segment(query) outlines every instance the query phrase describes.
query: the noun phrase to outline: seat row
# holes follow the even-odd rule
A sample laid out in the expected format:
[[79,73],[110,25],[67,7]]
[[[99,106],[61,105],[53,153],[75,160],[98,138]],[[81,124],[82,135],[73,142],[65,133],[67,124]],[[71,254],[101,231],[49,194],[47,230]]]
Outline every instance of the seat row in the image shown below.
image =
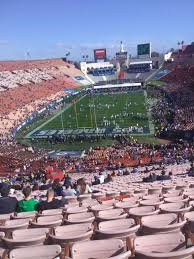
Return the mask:
[[[52,241],[51,244],[58,244],[62,248],[58,248],[58,252],[72,257],[81,259],[86,258],[112,258],[113,251],[118,253],[117,246],[115,243],[119,243],[114,238],[125,240],[119,246],[124,253],[117,258],[129,258],[131,252],[135,258],[188,258],[186,256],[192,255],[194,252],[194,248],[187,248],[185,236],[179,231],[169,231],[162,233],[158,232],[158,233],[134,237],[133,243],[131,240],[135,235],[132,231],[127,233],[127,230],[119,229],[117,219],[114,224],[117,225],[117,231],[109,229],[108,234],[102,232],[99,235],[105,235],[102,241],[98,235],[97,238],[101,240],[87,241],[91,236],[91,230],[88,229],[89,225],[88,224],[70,225],[66,227],[70,228],[66,232],[60,227],[55,228],[55,232],[58,236],[56,237],[50,234],[49,237]],[[5,248],[10,249],[9,258],[36,258],[33,256],[38,256],[39,249],[44,249],[43,244],[49,231],[48,229],[45,228],[41,229],[19,230],[12,233],[15,240],[15,246],[10,243]],[[32,252],[29,257],[25,255],[22,257],[22,251],[19,247],[28,247],[26,251]],[[55,258],[55,254],[49,253],[45,258]],[[56,249],[57,246],[50,245],[49,248],[53,247]],[[22,244],[20,238],[25,239]],[[127,252],[126,250],[126,244],[128,249],[131,249]],[[2,238],[5,243],[7,238]],[[37,244],[38,245],[38,252],[36,249]],[[158,253],[157,257],[153,257]],[[107,248],[109,252],[105,251]]]

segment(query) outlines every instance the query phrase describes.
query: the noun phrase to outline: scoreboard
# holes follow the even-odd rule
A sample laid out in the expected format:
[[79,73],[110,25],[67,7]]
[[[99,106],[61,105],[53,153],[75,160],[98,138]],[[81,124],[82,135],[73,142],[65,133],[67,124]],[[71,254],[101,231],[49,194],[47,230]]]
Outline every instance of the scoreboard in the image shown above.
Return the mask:
[[106,49],[105,48],[103,49],[94,49],[94,59],[96,63],[98,60],[102,61],[106,61]]
[[145,43],[147,44],[141,44],[137,45],[137,55],[140,56],[145,56],[149,57],[147,56],[151,57],[151,44],[149,43]]

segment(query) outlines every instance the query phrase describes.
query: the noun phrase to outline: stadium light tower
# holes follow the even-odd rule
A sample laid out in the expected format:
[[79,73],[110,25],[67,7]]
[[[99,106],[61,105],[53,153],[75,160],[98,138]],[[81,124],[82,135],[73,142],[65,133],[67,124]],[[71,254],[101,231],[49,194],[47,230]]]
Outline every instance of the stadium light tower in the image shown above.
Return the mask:
[[31,55],[29,49],[26,53],[26,58],[27,60],[31,59]]
[[120,53],[124,52],[124,45],[122,41],[120,43]]

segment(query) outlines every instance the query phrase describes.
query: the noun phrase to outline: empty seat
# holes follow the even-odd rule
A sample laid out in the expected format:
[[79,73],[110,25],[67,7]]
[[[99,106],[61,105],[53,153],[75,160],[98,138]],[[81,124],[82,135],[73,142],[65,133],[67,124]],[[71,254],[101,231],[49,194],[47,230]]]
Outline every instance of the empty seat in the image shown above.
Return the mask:
[[143,234],[147,234],[164,233],[178,231],[186,224],[186,221],[181,221],[183,222],[178,223],[178,219],[176,214],[170,213],[168,214],[163,214],[147,216],[142,218],[142,222],[143,230],[142,229]]
[[0,215],[0,221],[9,220],[13,214],[12,213],[10,214],[4,214]]
[[23,219],[27,218],[34,219],[36,217],[37,213],[38,212],[33,211],[31,212],[26,212],[16,213],[16,214],[12,216],[12,218],[17,219]]
[[134,242],[135,256],[135,258],[140,259],[153,259],[157,258],[164,259],[164,258],[169,259],[173,258],[174,259],[192,258],[191,255],[194,254],[194,247],[188,248],[186,249],[185,237],[184,236],[181,232],[177,233],[159,234],[153,235],[149,235],[145,236],[137,237]]
[[95,199],[101,198],[107,196],[103,193],[97,192],[99,193],[94,193],[92,194],[92,198]]
[[66,221],[67,224],[73,224],[88,223],[92,223],[95,219],[94,214],[91,212],[85,212],[83,213],[73,214],[69,214]]
[[149,195],[143,196],[143,200],[150,200],[155,199],[153,200],[158,199],[160,199],[160,194],[153,194]]
[[57,257],[61,254],[61,247],[58,245],[46,245],[44,246],[39,246],[29,247],[14,249],[10,252],[9,259],[53,259]]
[[74,202],[76,203],[71,203],[67,204],[63,207],[64,213],[67,209],[75,207],[79,207],[80,206],[79,202]]
[[91,198],[91,194],[81,194],[83,195],[79,195],[77,199],[78,199],[79,202],[82,202],[83,201]]
[[2,231],[6,233],[7,234],[8,234],[14,230],[19,229],[24,229],[28,227],[29,225],[30,219],[17,219],[13,220],[7,220],[2,224],[4,225],[0,225],[0,231]]
[[159,213],[159,210],[155,210],[155,207],[153,206],[141,206],[143,207],[131,208],[129,211],[129,215],[130,215],[135,218],[137,224],[140,224],[141,222],[141,218],[144,216],[154,215]]
[[162,201],[159,199],[147,199],[149,200],[144,200],[140,201],[140,205],[145,206],[155,206],[156,208],[160,207],[158,206],[164,203],[164,201]]
[[116,239],[109,239],[107,240],[98,240],[81,242],[75,243],[72,247],[71,251],[72,257],[72,259],[88,259],[92,258],[101,259],[109,258],[116,259],[127,259],[130,257],[131,253],[130,251],[125,252],[125,247],[122,240]]
[[161,212],[174,213],[178,215],[178,220],[183,218],[184,213],[188,212],[189,210],[190,212],[191,206],[187,207],[184,206],[184,203],[168,203],[160,205],[160,208]]
[[161,194],[162,190],[161,188],[149,188],[148,190],[148,194],[151,195],[157,194]]
[[98,216],[99,211],[107,210],[112,209],[113,209],[113,206],[111,205],[104,205],[100,204],[102,205],[96,205],[91,207],[90,210],[95,214],[93,215]]
[[17,230],[13,231],[12,236],[12,238],[5,238],[5,236],[2,240],[6,247],[10,249],[21,247],[31,246],[40,245],[42,244],[43,245],[46,239],[46,235],[49,233],[49,229],[47,228],[36,228],[38,229],[33,229]]
[[164,199],[165,198],[176,197],[180,195],[181,195],[181,191],[179,190],[174,190],[174,191],[163,194]]
[[114,192],[113,190],[112,192],[110,191],[106,193],[106,196],[109,197],[115,197],[120,195],[120,192],[116,191]]
[[45,227],[47,228],[59,226],[62,224],[63,216],[61,215],[56,215],[52,216],[48,216],[42,217],[37,218],[37,221],[36,222],[32,222],[31,225],[34,228],[38,228]]
[[63,210],[61,209],[50,209],[48,210],[44,210],[38,215],[41,216],[51,216],[58,215],[62,215]]
[[172,197],[164,198],[164,201],[168,203],[175,203],[180,202],[187,203],[189,199],[190,198],[183,198],[183,196],[178,196],[176,197]]
[[99,204],[97,200],[91,199],[85,199],[87,200],[83,200],[81,203],[82,206],[86,208],[97,205]]
[[189,186],[185,184],[182,185],[178,185],[176,186],[176,190],[179,190],[184,191],[184,189],[185,189]]
[[54,231],[54,235],[49,235],[50,238],[52,243],[55,244],[59,244],[63,247],[65,248],[65,255],[69,255],[69,245],[73,244],[74,242],[87,240],[90,239],[93,233],[92,226],[90,223],[85,223],[83,224],[75,224],[63,226],[56,227]]
[[123,209],[118,208],[116,209],[107,210],[103,211],[99,211],[97,218],[98,221],[115,220],[118,219],[122,219],[127,217],[127,213],[125,213]]
[[138,231],[140,226],[139,225],[135,225],[135,221],[132,219],[120,219],[116,220],[113,220],[100,222],[98,228],[98,230],[96,230],[96,239],[118,238],[126,239],[128,248],[131,249],[132,247],[132,242],[135,237],[136,232]]
[[121,196],[128,195],[129,195],[133,192],[132,191],[128,190],[121,190],[120,193]]
[[163,186],[162,189],[162,193],[164,193],[164,194],[174,190],[175,188],[175,187],[170,185],[168,186]]
[[123,202],[119,202],[115,203],[115,207],[118,208],[122,208],[124,211],[128,212],[130,208],[138,207],[139,205],[140,204],[135,201],[134,202],[126,201],[121,201]]
[[73,214],[87,212],[88,210],[88,209],[84,207],[80,207],[76,206],[77,207],[72,207],[66,208],[68,209],[64,212],[67,214]]
[[106,200],[101,202],[102,205],[109,205],[114,206],[115,203],[115,199],[109,199],[111,200]]
[[135,189],[134,192],[134,194],[142,194],[142,196],[148,194],[148,189]]

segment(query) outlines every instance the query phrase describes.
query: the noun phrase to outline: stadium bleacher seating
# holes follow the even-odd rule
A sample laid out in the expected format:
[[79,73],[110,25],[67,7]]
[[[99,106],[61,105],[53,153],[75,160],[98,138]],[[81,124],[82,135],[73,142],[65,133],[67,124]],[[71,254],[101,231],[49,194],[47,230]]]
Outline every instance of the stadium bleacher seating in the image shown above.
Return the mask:
[[150,71],[150,64],[130,64],[127,70],[128,73],[145,73]]
[[[0,192],[3,185],[11,185],[9,197],[14,197],[20,202],[23,198],[22,189],[27,185],[39,187],[32,191],[31,198],[35,199],[38,203],[47,200],[47,190],[56,187],[47,172],[48,167],[53,169],[52,173],[56,175],[58,171],[68,173],[75,186],[74,190],[77,194],[71,196],[63,195],[66,187],[63,181],[58,181],[62,195],[55,193],[55,199],[64,202],[60,208],[24,212],[17,209],[13,212],[0,215],[0,259],[54,258],[85,259],[94,258],[103,259],[107,258],[120,259],[134,258],[139,259],[165,258],[174,259],[192,258],[194,254],[194,247],[190,245],[194,240],[194,182],[192,178],[194,170],[192,163],[194,149],[192,143],[163,145],[140,144],[135,141],[121,143],[106,147],[90,148],[83,157],[73,158],[69,157],[50,159],[45,151],[31,148],[5,139],[0,148]],[[2,118],[0,133],[8,132],[27,115],[42,108],[51,101],[66,94],[64,88],[73,88],[80,85],[72,79],[81,73],[72,64],[60,59],[47,60],[8,62],[0,62],[0,114]],[[190,66],[178,66],[162,79],[170,83],[163,87],[172,98],[176,115],[173,122],[177,129],[185,130],[194,129],[193,85],[194,81],[194,68]],[[114,76],[114,69],[103,69],[91,70],[93,77]],[[84,178],[87,186],[82,193],[78,187],[80,178]],[[96,177],[104,175],[104,183],[95,183]],[[144,66],[134,72],[146,70]]]
[[109,76],[114,75],[116,71],[115,68],[111,67],[110,68],[108,67],[106,68],[95,68],[90,70],[89,73],[93,75],[94,76]]
[[81,85],[72,78],[81,75],[81,71],[75,68],[73,64],[66,62],[62,59],[51,59],[49,60],[23,61],[0,61],[0,114],[1,118],[0,133],[4,134],[7,133],[33,112],[43,108],[52,101],[66,94],[64,90],[66,88],[72,88]]
[[[175,258],[179,259],[186,258],[194,254],[194,248],[189,246],[193,236],[193,216],[194,218],[193,208],[194,182],[190,180],[188,176],[181,176],[181,173],[189,168],[189,163],[185,163],[178,165],[168,165],[165,170],[172,172],[173,178],[169,180],[146,183],[141,182],[142,177],[142,173],[133,173],[128,175],[118,176],[114,176],[112,182],[92,186],[93,191],[98,189],[99,193],[87,194],[76,196],[71,200],[65,197],[56,197],[56,199],[65,199],[67,204],[59,209],[46,210],[41,212],[25,212],[12,214],[0,215],[0,252],[2,256],[10,258],[54,258],[59,256],[69,258],[121,258],[156,258]],[[93,175],[89,174],[84,174],[76,173],[71,176],[76,179],[81,176],[86,178],[88,182],[92,181]],[[40,191],[36,199],[41,201],[45,196],[45,191]],[[22,199],[21,190],[11,195]],[[148,167],[151,171],[156,172],[156,168]],[[157,176],[162,171],[158,167]],[[31,254],[22,257],[24,252]],[[94,201],[97,205],[90,205]],[[128,191],[127,195],[121,196],[127,192],[124,189]],[[98,199],[96,195],[101,195]]]

